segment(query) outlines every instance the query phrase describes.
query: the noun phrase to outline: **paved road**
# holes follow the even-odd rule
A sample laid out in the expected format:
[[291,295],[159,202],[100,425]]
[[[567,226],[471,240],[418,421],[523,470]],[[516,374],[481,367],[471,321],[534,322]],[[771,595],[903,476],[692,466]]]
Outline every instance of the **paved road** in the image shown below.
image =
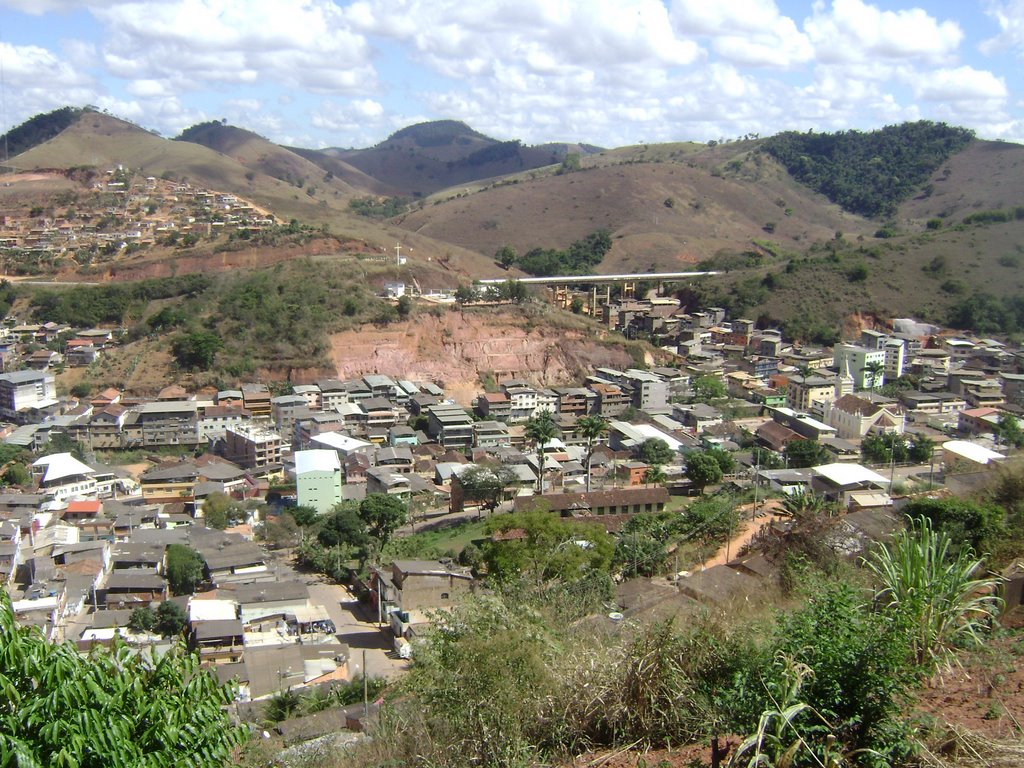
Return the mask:
[[338,639],[343,643],[348,643],[350,650],[350,673],[353,677],[362,673],[363,651],[366,652],[366,667],[370,676],[393,678],[402,674],[408,667],[408,662],[397,658],[393,650],[393,636],[389,630],[380,629],[345,586],[320,582],[308,586],[311,601],[324,607],[336,627]]

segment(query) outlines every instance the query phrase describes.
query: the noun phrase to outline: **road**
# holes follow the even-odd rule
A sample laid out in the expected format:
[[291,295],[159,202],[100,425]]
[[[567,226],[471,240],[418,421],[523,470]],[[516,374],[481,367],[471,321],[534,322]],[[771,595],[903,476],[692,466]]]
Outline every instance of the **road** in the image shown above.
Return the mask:
[[347,587],[323,582],[319,582],[309,585],[310,602],[322,605],[335,625],[339,641],[348,644],[350,649],[350,675],[354,677],[362,673],[363,655],[365,650],[366,668],[369,676],[392,678],[399,676],[408,668],[408,662],[397,658],[393,650],[393,636],[389,630],[379,628],[365,609],[350,592]]

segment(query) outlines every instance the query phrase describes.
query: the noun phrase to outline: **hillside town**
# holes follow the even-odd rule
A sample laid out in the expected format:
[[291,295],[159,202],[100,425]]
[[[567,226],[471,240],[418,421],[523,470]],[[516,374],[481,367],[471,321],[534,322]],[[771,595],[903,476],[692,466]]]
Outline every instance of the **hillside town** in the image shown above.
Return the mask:
[[[381,497],[399,500],[405,519],[396,536],[489,514],[543,508],[616,534],[636,515],[678,508],[713,485],[753,493],[747,537],[726,558],[654,581],[621,580],[617,598],[624,615],[642,618],[756,594],[771,568],[757,552],[755,536],[788,524],[772,514],[780,498],[814,494],[843,512],[850,537],[876,538],[895,527],[900,506],[911,495],[959,492],[1024,444],[1024,351],[994,339],[954,333],[908,319],[825,349],[799,345],[714,307],[686,313],[675,300],[622,299],[603,306],[602,324],[628,335],[640,332],[674,353],[675,365],[617,370],[599,367],[577,382],[546,388],[518,379],[496,379],[470,403],[454,403],[440,382],[403,380],[380,374],[291,386],[285,394],[257,381],[232,390],[190,392],[172,385],[150,398],[111,388],[86,396],[57,393],[55,368],[90,364],[121,339],[119,329],[7,323],[3,329],[0,413],[9,466],[24,459],[32,472],[0,494],[0,572],[20,622],[36,625],[52,640],[74,640],[82,650],[121,638],[134,647],[165,644],[158,622],[178,620],[190,644],[224,681],[236,681],[241,703],[364,675],[399,675],[434,610],[450,607],[482,587],[474,569],[458,561],[402,559],[348,565],[348,588],[333,586],[295,565],[292,542],[271,535],[276,517],[291,504],[326,516],[343,504]],[[693,469],[696,454],[728,455],[724,470],[707,479]],[[233,519],[211,526],[210,509],[231,504]],[[197,571],[182,585],[180,560],[193,556]],[[46,348],[58,335],[66,340],[63,356]]]
[[86,168],[16,181],[30,198],[34,184],[59,183],[68,187],[47,199],[47,205],[25,205],[23,199],[13,196],[0,210],[0,253],[8,274],[37,274],[53,267],[63,258],[81,268],[111,262],[155,245],[188,247],[206,239],[249,239],[278,223],[272,213],[234,194],[212,191],[188,182],[144,175],[120,165],[106,170]]

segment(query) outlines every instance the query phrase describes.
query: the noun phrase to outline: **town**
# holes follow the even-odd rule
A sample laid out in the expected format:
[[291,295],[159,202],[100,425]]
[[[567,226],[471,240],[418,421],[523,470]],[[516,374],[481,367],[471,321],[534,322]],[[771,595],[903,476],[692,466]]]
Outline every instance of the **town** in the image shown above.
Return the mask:
[[[1024,350],[906,319],[826,349],[795,345],[775,331],[712,307],[686,313],[675,299],[622,298],[606,302],[597,319],[610,330],[650,338],[672,354],[675,365],[617,370],[597,367],[586,379],[549,388],[495,375],[473,402],[457,403],[446,395],[443,382],[411,381],[378,374],[289,387],[250,382],[234,390],[189,392],[174,385],[149,398],[111,388],[94,394],[57,393],[55,369],[93,363],[120,340],[122,330],[25,323],[11,317],[0,332],[5,373],[0,374],[0,417],[5,421],[0,570],[19,622],[39,626],[49,639],[74,641],[83,650],[120,639],[137,648],[165,644],[181,633],[221,680],[236,682],[240,706],[306,687],[400,675],[434,613],[483,588],[481,563],[456,551],[439,558],[386,557],[385,541],[543,509],[616,538],[634,517],[677,511],[721,489],[739,515],[711,532],[699,554],[665,550],[645,567],[616,567],[618,615],[640,620],[756,596],[775,568],[758,550],[759,541],[794,522],[784,516],[784,500],[818,498],[842,512],[847,538],[869,540],[891,533],[908,498],[962,492],[1024,444]],[[394,513],[377,545],[357,554],[345,538],[308,546],[301,527],[347,508],[373,514]],[[523,536],[523,529],[478,529],[475,545]],[[345,710],[355,728],[368,710],[359,705]],[[324,567],[324,551],[345,561]],[[46,347],[63,338],[63,355]]]

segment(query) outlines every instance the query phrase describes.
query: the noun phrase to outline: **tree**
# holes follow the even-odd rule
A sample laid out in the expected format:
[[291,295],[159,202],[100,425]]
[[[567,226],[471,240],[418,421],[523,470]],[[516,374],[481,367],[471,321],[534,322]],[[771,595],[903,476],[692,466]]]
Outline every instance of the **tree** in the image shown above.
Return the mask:
[[943,499],[921,498],[912,501],[903,508],[904,514],[911,520],[926,519],[935,531],[947,534],[952,541],[980,552],[987,549],[997,542],[1005,533],[1005,515],[1002,509],[994,504],[979,503],[970,500],[953,497]]
[[732,454],[728,451],[721,448],[710,448],[705,452],[709,455],[713,456],[718,463],[723,475],[732,474],[735,470],[735,460]]
[[15,622],[8,595],[0,590],[0,658],[4,658],[2,702],[0,706],[0,759],[5,766],[41,766],[95,768],[126,766],[217,768],[227,763],[234,748],[243,741],[247,732],[233,725],[226,706],[234,699],[230,688],[219,684],[214,676],[200,666],[198,657],[179,645],[160,656],[135,652],[117,641],[111,649],[98,648],[85,655],[72,643],[50,643],[36,627],[21,627]]
[[784,455],[787,466],[791,468],[804,468],[816,466],[826,463],[828,459],[828,452],[826,448],[813,440],[805,439],[793,440],[786,444]]
[[230,513],[233,506],[233,501],[228,495],[222,492],[215,492],[207,496],[202,505],[203,516],[208,527],[220,530],[224,530],[232,522]]
[[495,252],[495,258],[503,268],[508,269],[514,265],[518,258],[518,253],[515,248],[509,245],[504,245]]
[[153,610],[148,607],[139,607],[132,610],[129,619],[128,628],[137,632],[148,632],[154,629],[157,622],[157,618]]
[[295,521],[297,525],[304,528],[313,525],[319,515],[317,509],[311,506],[297,505],[297,506],[288,508],[285,513],[291,516]]
[[638,447],[638,458],[645,463],[653,465],[663,465],[671,463],[677,455],[665,441],[659,438],[648,438]]
[[508,489],[515,481],[517,477],[514,471],[506,465],[489,466],[481,465],[471,465],[458,476],[457,481],[464,491],[464,498],[468,501],[478,502],[480,510],[485,510],[493,513],[504,498]]
[[760,446],[754,446],[752,449],[752,458],[753,464],[761,469],[769,470],[782,468],[784,464],[783,457],[777,453],[767,448]]
[[403,501],[394,496],[376,493],[368,495],[359,505],[359,516],[366,525],[369,534],[378,540],[381,550],[385,546],[395,531],[407,521],[407,506]]
[[462,304],[472,303],[479,300],[479,293],[474,287],[470,286],[461,285],[456,288],[454,295],[454,297],[457,303]]
[[920,464],[929,463],[932,459],[934,454],[935,444],[933,440],[926,436],[919,434],[912,436],[908,449],[909,459],[914,462]]
[[492,517],[488,520],[486,530],[491,533],[520,529],[524,532],[524,537],[505,541],[490,541],[484,547],[483,553],[488,575],[499,581],[513,580],[526,574],[538,583],[554,579],[569,583],[578,581],[594,570],[605,573],[609,570],[614,550],[614,542],[601,526],[594,526],[565,520],[550,511],[534,510]]
[[24,464],[18,463],[14,463],[7,468],[0,479],[0,484],[4,485],[27,486],[31,484],[32,480],[31,474]]
[[1021,427],[1018,418],[1010,414],[1002,413],[998,418],[998,420],[995,432],[1001,442],[1006,445],[1015,448],[1019,448],[1024,447],[1024,431]]
[[788,494],[782,501],[781,509],[778,513],[799,521],[825,512],[827,507],[823,498],[809,491]]
[[696,500],[684,513],[681,525],[683,534],[689,540],[699,542],[705,549],[719,545],[727,541],[738,525],[739,515],[735,501],[732,497],[720,494]]
[[163,637],[175,637],[182,633],[187,623],[187,617],[184,611],[178,604],[171,601],[165,601],[158,606],[155,613],[154,629]]
[[586,491],[591,492],[592,472],[592,461],[595,443],[607,434],[609,426],[608,420],[599,415],[588,415],[580,418],[577,422],[577,433],[587,441],[586,478]]
[[322,547],[330,548],[345,545],[351,547],[360,552],[365,552],[369,544],[369,536],[366,523],[360,515],[357,506],[353,503],[344,502],[337,505],[324,517],[317,535],[317,539]]
[[168,582],[174,595],[188,595],[193,593],[198,585],[203,581],[205,564],[200,554],[195,550],[185,545],[179,544],[172,544],[167,547],[166,558],[167,568],[166,573]]
[[73,440],[65,431],[50,431],[48,442],[41,451],[42,455],[48,455],[58,453],[71,453],[73,457],[80,461],[84,461],[85,448],[80,442]]
[[666,483],[668,478],[662,466],[654,465],[647,469],[644,475],[644,482],[648,484],[660,485]]
[[398,314],[401,319],[407,319],[411,313],[412,309],[412,300],[408,295],[404,294],[397,300],[397,310]]
[[686,468],[686,473],[693,483],[698,486],[702,493],[707,485],[711,485],[720,482],[723,476],[720,465],[715,457],[702,452],[694,452],[687,457]]
[[273,548],[292,546],[297,542],[299,531],[299,527],[294,517],[290,514],[285,513],[272,517],[266,517],[262,526],[262,536]]
[[534,441],[537,453],[538,467],[538,493],[543,494],[544,486],[544,447],[554,439],[559,432],[558,427],[549,411],[543,411],[528,420],[525,426],[525,436]]
[[717,377],[708,375],[698,377],[692,381],[691,386],[694,400],[707,403],[712,400],[723,398],[727,396],[727,389],[725,383]]
[[[876,389],[884,384],[884,363],[876,360],[867,362],[864,366],[865,380],[865,388],[870,389]],[[870,380],[870,384],[866,383]]]
[[186,370],[196,370],[205,371],[212,368],[216,354],[223,346],[223,342],[218,334],[208,331],[200,330],[178,335],[172,342],[172,352],[179,366]]

